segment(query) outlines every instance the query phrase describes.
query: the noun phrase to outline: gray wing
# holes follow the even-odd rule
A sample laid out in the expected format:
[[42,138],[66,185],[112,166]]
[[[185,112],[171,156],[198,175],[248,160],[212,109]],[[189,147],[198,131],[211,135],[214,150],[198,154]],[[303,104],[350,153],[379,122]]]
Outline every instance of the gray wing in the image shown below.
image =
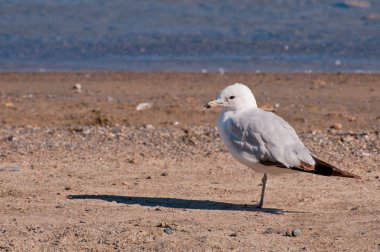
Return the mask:
[[270,112],[266,112],[260,109],[254,109],[243,113],[237,117],[235,116],[231,117],[227,123],[227,130],[229,134],[230,141],[239,152],[244,152],[252,155],[262,163],[269,162],[279,163],[286,167],[299,167],[302,162],[307,165],[314,166],[315,162],[307,148],[303,144],[293,128],[285,121],[280,117]]

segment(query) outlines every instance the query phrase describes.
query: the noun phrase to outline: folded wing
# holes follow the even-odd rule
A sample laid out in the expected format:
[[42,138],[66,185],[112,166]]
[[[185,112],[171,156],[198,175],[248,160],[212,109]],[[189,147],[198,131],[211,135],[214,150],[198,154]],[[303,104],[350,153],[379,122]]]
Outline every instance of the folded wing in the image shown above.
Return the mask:
[[260,109],[252,109],[238,115],[230,117],[226,123],[227,129],[230,141],[238,152],[244,152],[245,155],[252,155],[252,158],[258,160],[262,165],[275,166],[286,169],[290,169],[327,176],[337,176],[358,178],[358,176],[341,170],[319,159],[310,153],[310,152],[304,145],[293,128],[285,121],[280,117],[270,112],[266,112]]

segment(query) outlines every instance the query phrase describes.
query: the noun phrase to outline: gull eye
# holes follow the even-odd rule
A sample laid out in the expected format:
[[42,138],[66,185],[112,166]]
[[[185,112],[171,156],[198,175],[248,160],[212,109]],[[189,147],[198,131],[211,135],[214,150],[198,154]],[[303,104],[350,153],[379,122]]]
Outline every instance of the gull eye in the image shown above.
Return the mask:
[[230,96],[229,99],[234,99],[236,97],[234,96]]

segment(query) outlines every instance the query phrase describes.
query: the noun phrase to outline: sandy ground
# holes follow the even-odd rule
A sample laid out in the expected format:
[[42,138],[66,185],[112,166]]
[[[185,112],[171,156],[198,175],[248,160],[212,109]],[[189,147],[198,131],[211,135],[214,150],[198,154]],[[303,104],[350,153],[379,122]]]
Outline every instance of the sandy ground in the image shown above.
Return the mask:
[[[380,143],[379,139],[380,117],[380,75],[328,74],[207,74],[90,73],[86,74],[64,73],[1,73],[0,78],[0,165],[19,165],[22,171],[0,171],[0,251],[139,251],[208,251],[380,251]],[[202,105],[215,97],[220,88],[235,82],[244,82],[254,90],[259,106],[273,108],[296,128],[306,145],[321,157],[345,170],[358,174],[363,178],[359,180],[301,174],[269,177],[265,209],[256,209],[260,191],[261,175],[237,163],[225,150],[215,128],[218,111],[201,112]],[[136,106],[142,102],[153,103],[152,109],[136,112]],[[296,238],[286,234],[298,228],[301,232]],[[79,83],[83,86],[80,93],[72,87]]]

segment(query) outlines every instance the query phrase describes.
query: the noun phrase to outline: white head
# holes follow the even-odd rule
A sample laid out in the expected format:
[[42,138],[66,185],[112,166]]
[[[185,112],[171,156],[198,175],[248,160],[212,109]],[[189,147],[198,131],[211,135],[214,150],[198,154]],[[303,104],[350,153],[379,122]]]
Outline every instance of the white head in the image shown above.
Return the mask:
[[235,83],[235,84],[228,86],[221,91],[216,100],[208,102],[205,106],[205,108],[218,107],[222,107],[226,111],[232,111],[243,110],[251,108],[257,108],[256,100],[254,96],[249,88],[243,84]]

